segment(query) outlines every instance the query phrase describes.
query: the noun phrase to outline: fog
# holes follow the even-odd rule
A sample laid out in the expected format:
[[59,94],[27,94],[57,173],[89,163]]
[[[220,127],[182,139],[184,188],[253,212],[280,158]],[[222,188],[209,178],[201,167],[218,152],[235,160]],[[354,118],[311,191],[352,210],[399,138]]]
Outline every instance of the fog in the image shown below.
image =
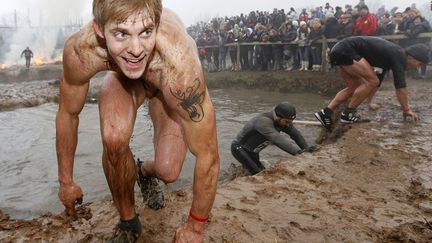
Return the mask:
[[[53,62],[61,59],[61,50],[65,37],[78,29],[83,24],[91,20],[91,0],[0,0],[0,64],[12,65],[22,65],[26,62],[19,57],[23,49],[27,46],[35,52],[34,65],[38,62]],[[237,15],[255,10],[266,11],[271,11],[275,8],[289,10],[290,6],[297,9],[323,6],[328,1],[333,7],[347,4],[356,5],[359,1],[325,0],[294,1],[276,0],[239,0],[235,1],[231,0],[208,1],[202,0],[163,0],[163,5],[177,12],[187,27],[199,21],[207,21],[214,17],[220,17]],[[397,5],[400,12],[414,2],[429,20],[431,15],[429,1],[423,0],[397,0],[393,1],[387,0],[366,1],[372,12],[384,4],[388,10]]]
[[[313,7],[324,6],[327,1],[333,7],[339,6],[343,7],[347,4],[355,5],[360,1],[340,0],[319,0],[297,1],[275,0],[220,0],[216,1],[194,0],[163,0],[164,6],[172,9],[180,15],[186,26],[202,20],[206,21],[215,16],[220,17],[238,15],[241,13],[247,14],[251,11],[255,10],[266,11],[271,11],[275,8],[288,10],[291,6],[298,10],[305,8],[309,9]],[[406,7],[411,6],[412,3],[416,3],[418,9],[426,9],[425,14],[430,16],[430,9],[429,5],[430,1],[424,0],[365,0],[366,3],[372,11],[377,10],[380,6],[385,5],[388,10],[395,6],[399,6],[399,11],[403,11]]]

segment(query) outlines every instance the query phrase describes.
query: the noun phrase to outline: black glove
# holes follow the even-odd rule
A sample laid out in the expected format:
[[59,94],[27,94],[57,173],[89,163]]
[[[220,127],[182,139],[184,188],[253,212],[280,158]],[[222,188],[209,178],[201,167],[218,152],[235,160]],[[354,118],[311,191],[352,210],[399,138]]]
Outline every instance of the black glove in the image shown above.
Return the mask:
[[319,150],[321,148],[315,145],[312,146],[309,146],[308,148],[303,151],[308,152],[312,152],[310,153],[315,152]]

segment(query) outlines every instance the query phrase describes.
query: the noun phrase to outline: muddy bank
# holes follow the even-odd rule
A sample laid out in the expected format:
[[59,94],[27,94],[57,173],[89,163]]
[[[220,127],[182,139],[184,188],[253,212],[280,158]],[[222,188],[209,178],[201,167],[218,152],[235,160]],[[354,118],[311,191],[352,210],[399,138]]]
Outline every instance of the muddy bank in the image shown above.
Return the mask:
[[269,91],[275,91],[288,93],[293,92],[307,92],[323,94],[332,94],[338,91],[343,87],[344,83],[340,77],[333,72],[317,72],[307,71],[309,72],[293,71],[289,72],[285,71],[268,71],[266,72],[222,72],[206,73],[206,82],[209,88],[234,88],[257,89]]
[[[295,92],[333,93],[339,90],[344,84],[340,78],[332,72],[325,73],[323,72],[307,72],[293,71],[289,72],[283,71],[247,72],[219,72],[205,73],[206,82],[209,88],[238,88],[259,89],[268,91]],[[5,69],[0,69],[0,84],[39,80],[58,80],[61,74],[62,68],[61,64],[50,64],[52,65],[33,66],[28,70],[22,66],[15,66]],[[102,77],[103,73],[97,75],[97,77]]]
[[[206,80],[207,84],[210,89],[225,88],[233,88],[250,89],[283,92],[283,93],[300,92],[316,93],[325,95],[337,92],[343,85],[343,81],[333,72],[328,73],[314,72],[301,72],[297,71],[291,72],[278,71],[276,72],[270,71],[268,72],[228,72],[206,73]],[[0,111],[9,110],[21,107],[31,107],[58,100],[58,84],[61,73],[61,65],[46,65],[33,67],[28,70],[22,67],[17,66],[6,69],[0,69]],[[91,80],[89,93],[87,99],[88,102],[96,102],[104,73],[100,73]]]
[[13,66],[9,68],[4,69],[0,69],[0,83],[9,83],[27,81],[42,80],[46,80],[59,79],[62,71],[62,66],[59,64],[52,64],[50,65],[45,65],[33,66],[32,65],[30,69],[26,69],[25,66]]
[[[215,202],[205,234],[205,242],[432,242],[432,143],[430,139],[432,132],[432,97],[432,83],[428,81],[409,81],[410,100],[413,110],[419,113],[422,120],[419,124],[403,123],[401,111],[390,84],[385,82],[386,87],[378,92],[376,101],[384,105],[378,112],[367,111],[362,105],[360,113],[372,122],[348,126],[342,137],[334,142],[324,145],[321,150],[313,154],[305,153],[295,157],[290,156],[255,176],[237,178],[219,185]],[[110,237],[118,217],[111,201],[107,200],[86,205],[80,211],[80,219],[71,222],[62,215],[47,215],[28,221],[8,219],[6,215],[0,215],[0,242],[28,241],[85,242],[99,242]],[[180,223],[185,221],[192,198],[191,190],[187,188],[165,194],[167,198],[166,207],[156,212],[145,207],[137,193],[137,207],[143,226],[142,242],[170,242],[173,233]]]

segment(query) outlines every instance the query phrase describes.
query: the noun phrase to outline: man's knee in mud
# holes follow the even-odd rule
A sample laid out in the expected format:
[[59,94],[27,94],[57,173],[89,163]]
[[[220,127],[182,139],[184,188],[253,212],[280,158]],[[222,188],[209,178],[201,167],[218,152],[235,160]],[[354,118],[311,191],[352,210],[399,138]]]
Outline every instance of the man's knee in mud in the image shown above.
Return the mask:
[[157,161],[155,164],[155,173],[157,178],[161,180],[166,184],[171,183],[176,181],[180,174],[183,162],[184,161],[182,161],[178,159],[169,159],[171,160]]

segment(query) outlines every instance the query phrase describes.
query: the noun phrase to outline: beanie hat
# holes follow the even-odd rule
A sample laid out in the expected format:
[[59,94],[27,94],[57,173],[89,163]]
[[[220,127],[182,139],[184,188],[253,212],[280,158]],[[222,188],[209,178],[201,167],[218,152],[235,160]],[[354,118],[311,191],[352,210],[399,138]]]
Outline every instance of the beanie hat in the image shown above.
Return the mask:
[[293,22],[292,20],[292,24],[294,27],[298,27],[299,24],[298,21],[294,20]]
[[276,106],[274,110],[276,115],[279,117],[294,120],[296,117],[296,111],[295,107],[288,102],[282,102]]
[[306,22],[304,21],[300,21],[300,26],[302,26],[306,25]]
[[429,48],[427,45],[423,44],[415,44],[410,46],[405,49],[406,54],[411,56],[417,60],[420,61],[425,64],[429,63]]

